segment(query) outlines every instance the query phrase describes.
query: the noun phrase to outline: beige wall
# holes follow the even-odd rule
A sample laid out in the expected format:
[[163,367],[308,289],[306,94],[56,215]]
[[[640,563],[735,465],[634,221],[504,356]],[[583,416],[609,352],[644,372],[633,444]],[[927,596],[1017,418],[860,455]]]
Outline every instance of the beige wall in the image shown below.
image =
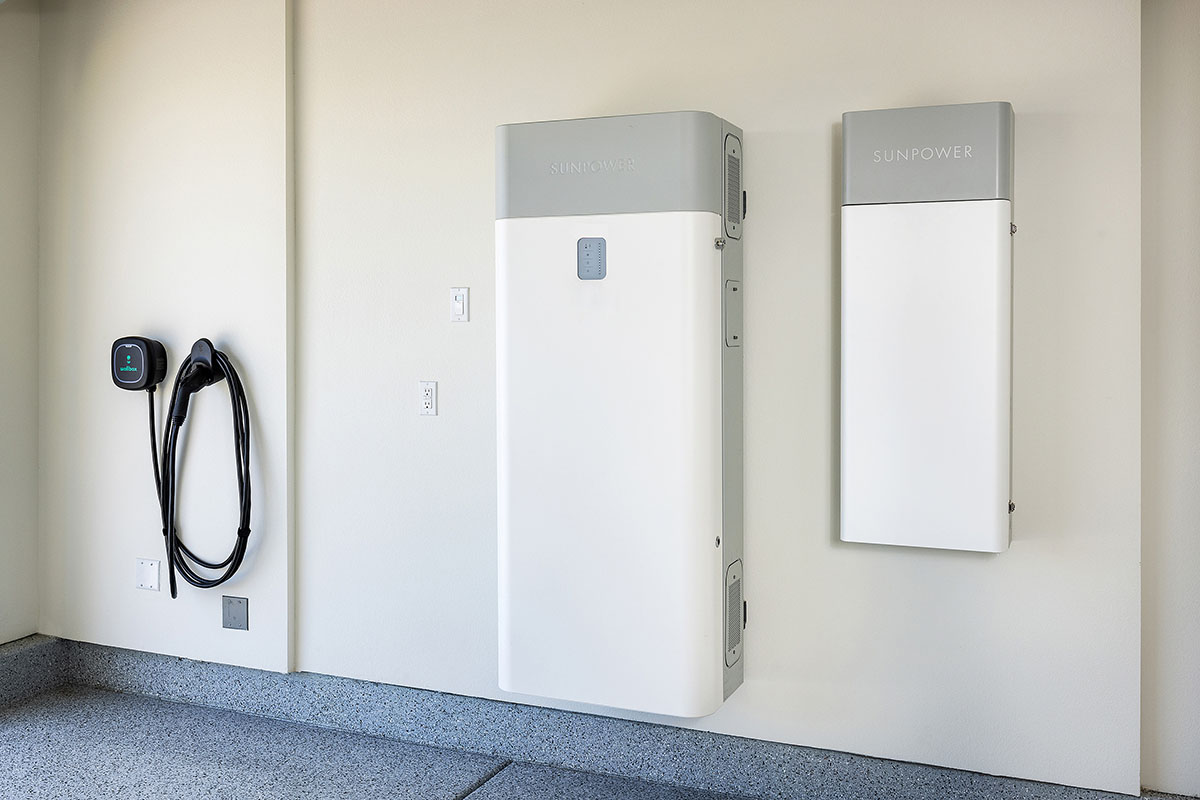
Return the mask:
[[1147,0],[1143,6],[1143,273],[1143,650],[1142,773],[1144,785],[1167,791],[1200,796],[1200,4],[1192,0]]
[[[31,342],[40,309],[40,504],[32,470],[35,391],[3,381],[5,453],[1,490],[12,535],[0,538],[0,570],[34,559],[35,508],[41,508],[41,631],[90,641],[283,670],[290,663],[289,469],[297,480],[296,667],[497,698],[495,681],[493,127],[506,121],[686,108],[711,109],[745,128],[750,215],[747,221],[747,682],[716,716],[689,724],[729,733],[1129,792],[1137,789],[1141,694],[1145,784],[1197,794],[1196,511],[1196,278],[1197,4],[1162,0],[1000,4],[846,2],[652,3],[297,1],[298,273],[289,273],[289,5],[285,0],[191,4],[66,0],[42,2],[40,183],[36,180],[37,25],[31,0],[0,4],[0,98],[22,113],[0,115],[0,175],[0,231],[4,239],[4,341]],[[836,538],[837,121],[847,109],[1001,99],[1017,109],[1014,546],[998,557],[842,545]],[[133,559],[160,556],[142,398],[113,389],[104,368],[111,339],[136,331],[166,340],[175,364],[195,338],[209,335],[234,356],[250,389],[255,428],[255,549],[230,593],[251,597],[251,632],[221,631],[218,593],[185,589],[179,602],[133,589]],[[235,518],[223,386],[196,400],[183,487],[185,533],[211,554],[227,550]],[[33,630],[32,569],[0,575],[0,639]],[[416,416],[416,380],[439,379],[441,416]],[[448,323],[448,288],[472,286],[472,323]],[[295,292],[300,373],[291,391],[291,294]],[[32,280],[40,184],[40,296]],[[1145,609],[1140,608],[1139,556],[1146,561]]]
[[0,6],[0,563],[0,644],[35,632],[37,620],[36,558],[37,548],[37,282],[37,204],[38,10],[36,0],[12,0]]
[[[74,639],[271,669],[288,669],[290,645],[288,330],[289,241],[288,4],[283,0],[212,0],[202,3],[165,3],[158,0],[45,0],[42,4],[41,322],[41,631]],[[169,598],[149,451],[145,396],[116,389],[110,380],[108,362],[112,340],[133,333],[159,338],[168,348],[171,375],[197,338],[208,337],[231,356],[247,387],[252,425],[253,531],[248,557],[240,575],[217,591],[199,591],[183,583],[178,601]],[[228,394],[224,382],[207,389],[192,401],[180,481],[179,527],[189,547],[210,559],[223,559],[235,540],[238,518]],[[221,594],[249,597],[249,632],[221,628]],[[163,559],[163,592],[135,589],[134,570],[137,557]]]
[[[297,667],[487,697],[505,697],[496,687],[493,198],[493,127],[504,122],[690,108],[712,110],[746,129],[746,586],[750,605],[745,684],[713,717],[686,724],[729,733],[1128,792],[1138,789],[1140,480],[1140,47],[1138,2],[703,2],[507,3],[297,0],[297,178],[298,182]],[[1014,545],[999,557],[840,544],[837,540],[835,490],[838,122],[846,110],[985,100],[1010,100],[1017,112],[1016,201]],[[448,289],[470,285],[474,317],[467,325],[448,322]],[[440,417],[416,415],[416,382],[439,380]],[[331,386],[330,369],[350,381]]]

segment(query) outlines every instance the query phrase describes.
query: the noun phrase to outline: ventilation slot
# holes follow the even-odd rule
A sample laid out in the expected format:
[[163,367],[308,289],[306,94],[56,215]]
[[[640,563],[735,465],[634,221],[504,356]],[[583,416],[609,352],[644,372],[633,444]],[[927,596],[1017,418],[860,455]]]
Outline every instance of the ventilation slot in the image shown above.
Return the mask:
[[741,198],[741,159],[729,153],[726,157],[727,184],[726,189],[726,220],[732,226],[740,224],[742,207]]
[[743,219],[743,197],[741,173],[742,151],[740,139],[730,133],[725,137],[724,148],[725,163],[724,186],[724,225],[726,238],[741,239],[741,226]]
[[726,640],[725,647],[727,654],[732,654],[740,646],[742,638],[742,590],[740,578],[736,578],[727,586],[726,599]]

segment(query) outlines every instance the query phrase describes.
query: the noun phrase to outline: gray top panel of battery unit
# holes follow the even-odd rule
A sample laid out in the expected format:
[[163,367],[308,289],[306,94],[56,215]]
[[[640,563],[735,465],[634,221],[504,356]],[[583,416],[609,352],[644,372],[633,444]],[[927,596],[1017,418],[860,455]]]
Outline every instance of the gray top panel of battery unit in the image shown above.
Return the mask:
[[843,205],[962,200],[1012,199],[1013,167],[1013,109],[1008,102],[979,103],[851,112],[843,114]]
[[498,126],[496,136],[496,218],[556,216],[667,211],[701,211],[722,212],[723,157],[724,137],[728,132],[740,137],[741,131],[711,113],[688,111],[515,124]]

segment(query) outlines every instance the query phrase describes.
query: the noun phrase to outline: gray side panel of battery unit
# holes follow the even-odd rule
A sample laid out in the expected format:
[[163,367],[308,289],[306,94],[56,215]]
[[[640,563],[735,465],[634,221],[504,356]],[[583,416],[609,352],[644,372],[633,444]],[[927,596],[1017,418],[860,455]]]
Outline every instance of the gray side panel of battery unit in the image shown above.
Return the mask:
[[496,219],[510,218],[671,211],[710,211],[721,215],[723,206],[723,142],[725,131],[739,131],[711,113],[689,111],[516,124],[499,126],[496,135],[497,182]]
[[[726,698],[743,683],[745,658],[741,599],[746,597],[743,553],[744,529],[744,487],[743,388],[744,334],[741,311],[745,284],[743,280],[742,201],[744,166],[743,131],[724,121],[715,152],[721,154],[722,173],[718,188],[723,190],[726,240],[722,253],[723,318],[722,361],[723,538],[722,543],[722,579],[725,615],[724,634],[723,691]],[[736,587],[732,587],[726,579],[736,562]],[[731,602],[731,587],[741,596]],[[730,154],[736,154],[736,162],[729,159]],[[730,625],[733,613],[739,617]]]
[[1013,108],[1006,102],[980,103],[850,112],[843,115],[843,205],[970,200],[1012,199],[1013,171]]

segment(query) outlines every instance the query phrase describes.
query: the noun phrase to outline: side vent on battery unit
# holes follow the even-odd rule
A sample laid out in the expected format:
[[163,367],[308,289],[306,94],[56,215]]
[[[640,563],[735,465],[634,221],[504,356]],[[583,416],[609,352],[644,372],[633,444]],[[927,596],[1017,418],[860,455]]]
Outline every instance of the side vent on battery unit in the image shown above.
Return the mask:
[[725,640],[726,666],[733,666],[740,658],[742,641],[743,619],[742,564],[740,560],[730,565],[727,570],[725,585]]
[[743,216],[743,201],[741,167],[742,156],[740,139],[733,135],[727,135],[725,139],[725,192],[724,215],[726,236],[733,239],[740,239]]

